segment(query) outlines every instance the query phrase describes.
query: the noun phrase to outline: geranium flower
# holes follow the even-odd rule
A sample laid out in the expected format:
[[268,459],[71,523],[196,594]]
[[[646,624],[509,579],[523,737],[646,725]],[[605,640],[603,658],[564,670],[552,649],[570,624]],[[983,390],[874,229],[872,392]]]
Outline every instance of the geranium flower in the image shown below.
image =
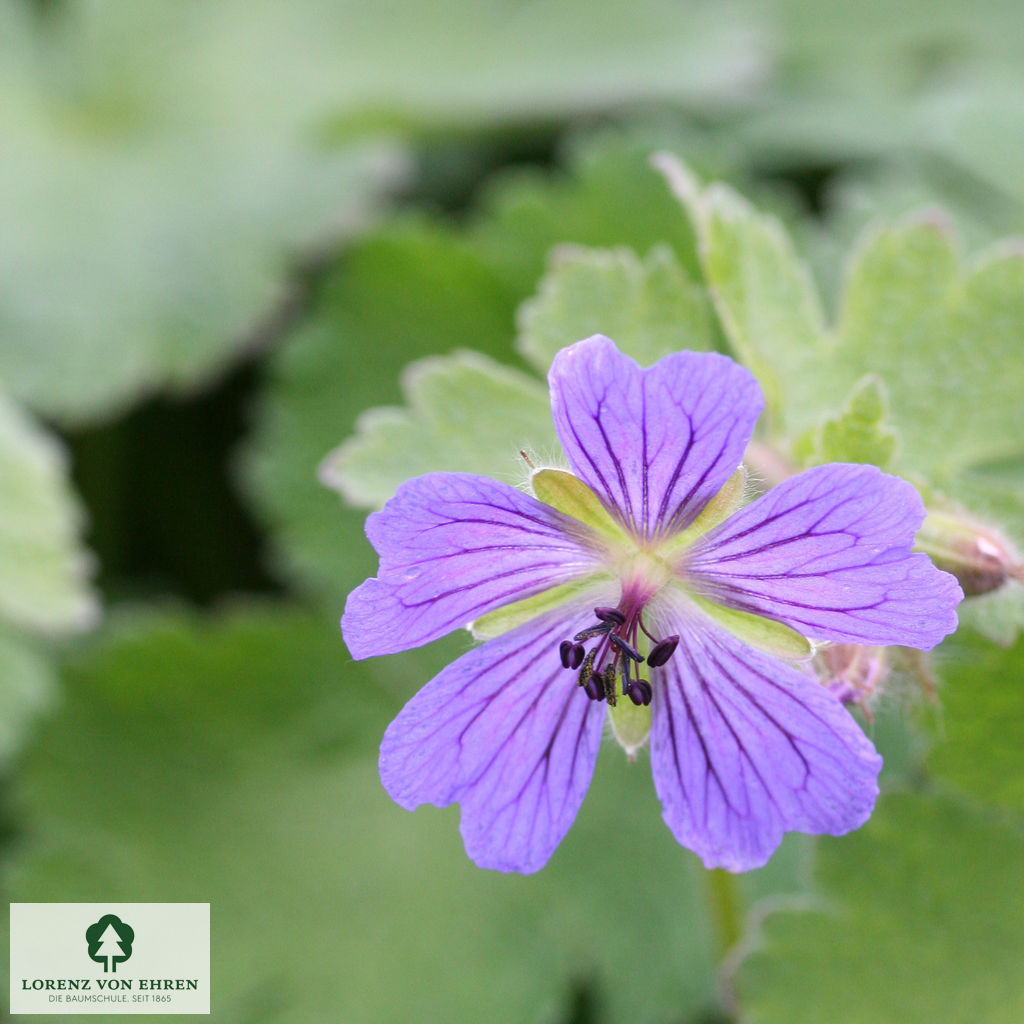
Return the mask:
[[807,661],[806,641],[931,648],[956,627],[957,582],[910,549],[925,510],[912,486],[869,465],[830,464],[800,473],[743,507],[740,464],[764,400],[750,372],[721,355],[681,352],[643,370],[599,335],[560,351],[548,373],[555,426],[571,471],[543,468],[531,476],[535,496],[473,474],[434,473],[408,481],[367,524],[367,534],[380,556],[379,573],[350,594],[342,621],[345,640],[355,659],[412,649],[468,624],[489,640],[449,665],[412,698],[385,732],[380,754],[381,781],[396,803],[410,810],[423,803],[461,805],[461,831],[469,857],[482,867],[531,873],[544,865],[571,825],[590,784],[606,718],[631,754],[649,738],[654,782],[668,828],[708,866],[742,871],[764,864],[788,830],[839,835],[860,826],[873,810],[881,758],[836,695],[816,680]]

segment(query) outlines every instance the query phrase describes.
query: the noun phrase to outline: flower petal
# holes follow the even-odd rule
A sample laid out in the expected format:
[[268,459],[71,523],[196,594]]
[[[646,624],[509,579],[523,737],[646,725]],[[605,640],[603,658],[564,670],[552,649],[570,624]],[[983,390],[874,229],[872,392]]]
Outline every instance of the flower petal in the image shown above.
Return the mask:
[[349,595],[342,621],[343,638],[356,659],[411,649],[460,628],[489,611],[563,583],[584,578],[597,568],[597,556],[580,524],[507,485],[469,474],[435,473],[406,482],[382,510],[367,519],[366,533],[381,557],[378,577],[367,580]]
[[920,497],[911,485],[872,466],[835,464],[811,469],[779,485],[703,537],[687,552],[681,571],[686,580],[713,599],[737,608],[777,619],[813,638],[873,645],[897,644],[928,650],[957,628],[956,607],[963,595],[954,577],[935,568],[926,555],[911,553],[915,533],[926,515]]
[[738,467],[764,402],[757,382],[746,369],[718,354],[686,352],[669,355],[647,370],[619,352],[613,342],[599,334],[559,352],[549,373],[554,424],[571,467],[633,532],[644,537],[680,531],[690,523]]
[[718,626],[689,615],[683,639],[672,660],[660,670],[652,704],[651,756],[655,787],[663,807],[663,817],[678,841],[698,854],[706,866],[741,871],[763,866],[788,830],[838,835],[859,827],[871,813],[878,790],[876,780],[882,761],[855,721],[831,692],[793,667],[745,645]]
[[424,802],[442,806],[458,801],[461,805],[461,830],[468,855],[481,867],[529,873],[542,868],[573,822],[591,781],[602,732],[606,705],[589,700],[579,687],[574,673],[561,668],[557,646],[589,611],[584,603],[549,614],[467,653],[440,673],[407,704],[387,730],[380,751],[381,782],[395,801],[410,811]]

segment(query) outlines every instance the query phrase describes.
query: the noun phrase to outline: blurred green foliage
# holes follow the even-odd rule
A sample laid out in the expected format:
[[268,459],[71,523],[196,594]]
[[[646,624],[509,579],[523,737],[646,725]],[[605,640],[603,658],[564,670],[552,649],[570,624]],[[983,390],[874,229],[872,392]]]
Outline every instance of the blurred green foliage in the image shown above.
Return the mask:
[[216,1021],[524,1020],[555,1024],[606,1022],[1018,1021],[1024,925],[1012,893],[1024,867],[1020,707],[1024,589],[1017,581],[963,605],[961,632],[936,654],[940,706],[932,716],[909,664],[894,676],[868,727],[886,758],[887,796],[861,833],[819,842],[792,836],[769,866],[740,880],[747,931],[720,975],[703,869],[662,827],[647,768],[607,748],[579,820],[547,869],[526,879],[480,872],[464,858],[452,810],[408,815],[390,803],[375,777],[378,738],[401,702],[470,642],[462,636],[380,662],[352,663],[335,624],[347,592],[375,569],[362,518],[410,474],[449,468],[520,480],[519,448],[556,452],[542,375],[557,348],[599,330],[646,363],[674,347],[717,348],[744,360],[760,377],[771,403],[759,436],[762,474],[831,459],[875,461],[914,479],[931,505],[966,510],[1019,549],[1024,539],[1024,246],[1002,238],[1024,229],[1023,40],[1018,2],[782,0],[697,3],[360,2],[0,0],[0,751],[3,881],[10,900],[209,900],[213,906]]
[[737,998],[752,1024],[781,1021],[802,1024],[834,1019],[853,1024],[893,1024],[910,1020],[980,1020],[1002,1024],[1018,1021],[1024,1008],[1024,985],[1017,967],[1024,952],[1024,929],[1019,902],[1006,897],[1017,885],[1024,846],[1019,830],[943,796],[895,794],[883,797],[867,827],[844,840],[823,839],[816,873],[817,895],[806,909],[788,909],[768,918],[761,933],[750,936],[751,950],[736,976]]

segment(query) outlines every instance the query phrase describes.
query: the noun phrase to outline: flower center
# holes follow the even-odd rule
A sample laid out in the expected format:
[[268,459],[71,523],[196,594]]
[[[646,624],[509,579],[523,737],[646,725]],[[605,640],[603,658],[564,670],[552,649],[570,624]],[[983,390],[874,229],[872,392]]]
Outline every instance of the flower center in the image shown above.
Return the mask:
[[[679,641],[679,635],[674,635],[659,641],[647,630],[642,617],[644,602],[624,598],[618,607],[597,607],[593,610],[598,622],[577,632],[571,640],[562,640],[559,649],[561,663],[565,669],[577,671],[579,684],[591,700],[606,700],[611,707],[616,706],[618,692],[629,698],[635,706],[646,706],[650,704],[652,693],[650,682],[640,676],[642,664],[652,668],[662,667],[671,657]],[[637,646],[648,644],[651,648],[645,658]],[[584,645],[591,640],[597,641],[588,651]]]

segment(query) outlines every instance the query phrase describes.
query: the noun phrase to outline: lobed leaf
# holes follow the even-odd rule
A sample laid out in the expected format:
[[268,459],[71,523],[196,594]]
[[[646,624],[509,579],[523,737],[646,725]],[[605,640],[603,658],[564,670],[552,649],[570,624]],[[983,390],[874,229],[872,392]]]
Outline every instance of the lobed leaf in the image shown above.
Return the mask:
[[30,725],[53,704],[56,693],[55,670],[49,659],[30,641],[9,629],[0,627],[0,770],[6,771],[10,763],[26,741]]
[[[412,816],[390,802],[377,779],[377,745],[399,702],[384,687],[406,693],[437,668],[438,651],[358,666],[349,660],[334,624],[287,607],[238,608],[207,621],[179,611],[123,615],[105,636],[65,666],[66,700],[39,732],[20,764],[14,795],[26,821],[25,836],[5,866],[11,900],[83,900],[102,890],[111,900],[214,900],[218,938],[212,949],[218,1015],[225,1020],[322,1021],[327,1003],[333,1017],[353,1024],[391,1019],[549,1019],[567,1011],[573,992],[584,986],[602,1019],[652,1022],[714,1006],[716,997],[699,868],[664,829],[646,764],[628,765],[616,746],[607,747],[578,821],[546,870],[531,878],[480,871],[464,856],[455,814],[425,808]],[[623,950],[643,949],[645,970],[622,972]]]
[[0,617],[24,629],[49,633],[80,629],[94,623],[99,611],[96,599],[89,585],[91,561],[79,542],[82,513],[71,488],[65,455],[55,438],[46,433],[10,400],[0,394]]
[[433,471],[470,472],[511,483],[523,482],[527,469],[519,454],[522,444],[534,451],[552,451],[556,446],[546,391],[539,381],[474,352],[462,351],[449,356],[431,356],[405,367],[400,379],[406,406],[376,408],[359,415],[355,435],[326,457],[321,469],[321,479],[354,506],[368,508],[381,507],[404,480]]
[[869,375],[856,384],[841,413],[825,420],[817,431],[808,432],[798,443],[795,453],[802,465],[814,465],[835,462],[866,463],[886,468],[896,447],[896,435],[886,426],[887,404],[884,386],[877,376]]
[[[356,522],[316,480],[316,468],[333,448],[323,470],[326,481],[363,507],[380,506],[403,480],[437,468],[478,472],[514,483],[526,479],[518,454],[521,447],[541,465],[558,464],[562,457],[554,436],[545,384],[480,356],[511,360],[515,306],[530,295],[552,246],[568,241],[578,245],[606,244],[609,237],[647,250],[665,239],[692,262],[693,237],[647,162],[646,145],[603,135],[577,151],[570,175],[553,183],[527,175],[508,178],[489,198],[485,211],[465,231],[409,221],[390,224],[354,247],[328,279],[306,322],[274,356],[259,429],[247,456],[246,477],[262,515],[273,528],[278,558],[285,574],[332,596],[339,608],[346,592],[359,581],[358,564],[372,572],[372,559],[341,550],[339,519]],[[694,297],[685,272],[666,255],[650,258],[641,289],[675,309],[690,308]],[[432,360],[408,372],[403,384],[410,408],[373,410],[359,419],[356,437],[337,448],[365,408],[398,401],[397,368],[428,353]],[[450,354],[463,346],[482,355]],[[609,274],[619,276],[614,259]]]
[[93,420],[110,415],[155,389],[191,389],[224,369],[253,342],[259,321],[281,300],[288,267],[296,254],[348,234],[375,213],[383,192],[408,174],[406,154],[393,143],[362,142],[343,149],[326,149],[309,125],[323,111],[324,89],[309,85],[310,42],[320,27],[304,26],[299,4],[277,14],[272,4],[130,5],[102,0],[61,5],[36,22],[31,4],[5,5],[0,15],[0,83],[5,97],[0,116],[5,158],[0,167],[0,205],[4,210],[4,247],[0,259],[0,374],[13,394],[51,416],[67,421]]
[[1024,980],[1016,967],[1024,953],[1024,914],[1018,901],[1006,899],[1016,889],[1024,863],[1024,842],[1018,829],[943,797],[902,794],[882,798],[870,822],[856,834],[821,841],[816,872],[820,895],[812,904],[773,913],[763,923],[761,939],[747,949],[734,980],[739,1006],[749,1024],[812,1024],[840,1018],[845,1024],[927,1024],[940,1020],[966,1020],[1013,1024],[1024,1011]]
[[703,351],[712,349],[714,340],[711,313],[704,290],[691,280],[668,247],[656,247],[642,260],[629,249],[601,250],[564,247],[553,251],[549,272],[540,283],[538,294],[520,307],[518,351],[540,372],[546,373],[556,353],[570,343],[599,333],[612,338],[620,349],[646,367],[669,353],[687,349]]
[[1024,813],[1024,774],[1021,762],[1021,751],[1024,747],[1024,692],[1020,683],[1024,676],[1024,639],[1007,648],[999,648],[964,630],[944,650],[939,666],[941,683],[942,729],[939,741],[929,755],[928,766],[933,775],[944,783],[963,791],[990,806],[997,806],[1020,814]]

